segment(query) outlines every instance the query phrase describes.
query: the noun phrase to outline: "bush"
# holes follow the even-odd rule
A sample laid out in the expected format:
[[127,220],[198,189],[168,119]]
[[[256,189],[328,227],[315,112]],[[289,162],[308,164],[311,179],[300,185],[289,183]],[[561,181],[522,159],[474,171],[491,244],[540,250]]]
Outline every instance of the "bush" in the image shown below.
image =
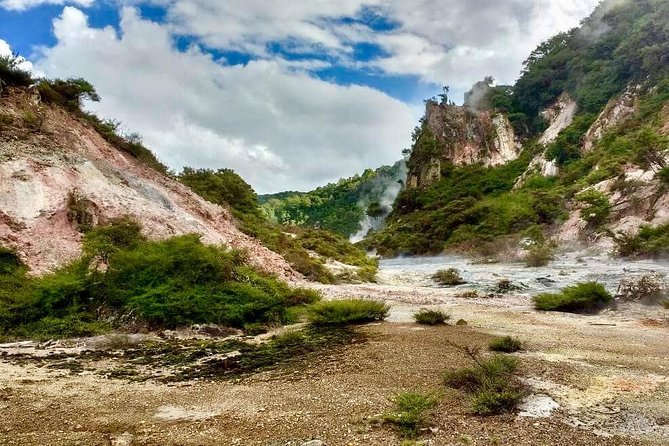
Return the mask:
[[315,303],[310,309],[309,319],[312,324],[317,325],[336,325],[355,324],[380,321],[386,318],[389,312],[389,307],[385,304],[381,302],[362,299],[347,299],[341,300]]
[[564,289],[559,293],[545,293],[538,295],[533,298],[536,310],[549,311],[576,312],[596,312],[611,303],[613,298],[600,283],[592,282],[587,282],[568,287]]
[[449,270],[440,270],[435,273],[431,278],[440,285],[445,286],[453,286],[460,285],[466,283],[462,278],[458,269],[452,268],[447,269]]
[[514,375],[518,365],[517,359],[511,357],[498,355],[486,359],[482,359],[472,353],[472,358],[475,363],[475,367],[449,371],[444,374],[444,382],[446,386],[464,391],[471,394],[471,408],[474,413],[480,415],[489,415],[512,411],[524,396],[524,392]]
[[641,227],[638,233],[634,235],[629,235],[621,234],[615,239],[617,246],[617,251],[620,256],[627,257],[639,256],[648,257],[657,257],[669,254],[669,224],[665,224],[657,227],[645,226]]
[[489,349],[492,351],[508,353],[516,352],[522,350],[523,346],[522,342],[519,340],[510,336],[506,336],[494,340],[489,343]]
[[22,60],[17,54],[13,55],[8,55],[0,56],[0,90],[1,92],[4,86],[17,87],[27,87],[33,84],[32,76],[30,72],[19,67]]
[[421,310],[413,315],[414,320],[418,323],[425,325],[438,325],[445,324],[452,316],[444,311],[436,310],[421,309]]
[[593,228],[597,229],[607,222],[611,211],[611,205],[608,198],[602,193],[595,190],[588,190],[580,194],[575,198],[580,202],[585,204],[581,212],[582,218]]
[[81,107],[84,100],[89,100],[95,102],[99,102],[100,98],[92,84],[82,78],[71,78],[66,80],[59,79],[49,80],[41,80],[37,85],[42,101],[61,106],[72,112],[81,112]]
[[[297,311],[321,298],[314,290],[288,288],[286,284],[249,266],[244,253],[221,247],[204,245],[196,235],[188,235],[161,241],[147,241],[141,236],[138,225],[129,219],[120,219],[107,226],[95,228],[85,235],[83,259],[42,277],[29,277],[17,257],[7,249],[0,250],[0,336],[67,336],[91,334],[111,328],[108,323],[100,323],[102,314],[108,320],[138,322],[161,328],[171,328],[196,324],[213,324],[253,329],[253,325],[270,325],[288,322]],[[97,268],[103,259],[106,268]]]
[[433,395],[414,392],[402,392],[395,396],[391,401],[394,405],[394,409],[384,415],[384,421],[395,426],[404,437],[411,438],[415,438],[419,433],[420,429],[424,427],[429,423],[430,417],[429,413],[438,403],[438,399]]
[[546,244],[537,244],[532,246],[527,250],[525,255],[523,259],[527,267],[542,267],[548,265],[554,258],[554,251],[552,247]]

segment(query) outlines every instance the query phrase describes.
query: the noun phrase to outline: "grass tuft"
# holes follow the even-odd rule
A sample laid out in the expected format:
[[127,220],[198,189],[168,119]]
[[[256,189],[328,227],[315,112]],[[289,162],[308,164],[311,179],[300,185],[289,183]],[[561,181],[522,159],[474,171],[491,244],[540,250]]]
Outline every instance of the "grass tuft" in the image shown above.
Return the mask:
[[469,353],[475,363],[474,367],[448,371],[442,376],[446,386],[471,394],[471,406],[472,412],[478,415],[491,415],[512,411],[522,399],[524,395],[523,389],[514,374],[518,366],[518,361],[513,357],[498,355],[493,356],[487,359],[481,359],[477,354]]
[[522,350],[523,346],[522,342],[516,338],[510,336],[506,336],[494,340],[490,342],[489,347],[491,351],[507,353],[513,353]]
[[429,423],[430,417],[430,411],[438,404],[438,400],[436,396],[431,394],[425,394],[414,392],[401,392],[391,400],[395,408],[384,415],[384,421],[395,426],[403,437],[414,438],[419,434],[421,428],[425,427]]

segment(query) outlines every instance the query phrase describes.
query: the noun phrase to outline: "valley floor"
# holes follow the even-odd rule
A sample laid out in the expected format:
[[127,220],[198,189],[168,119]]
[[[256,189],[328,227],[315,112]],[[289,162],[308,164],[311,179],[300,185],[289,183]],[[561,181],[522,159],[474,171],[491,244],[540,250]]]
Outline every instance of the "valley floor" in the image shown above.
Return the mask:
[[[300,445],[314,438],[328,445],[402,445],[402,440],[390,426],[380,423],[381,415],[391,407],[388,399],[400,390],[441,391],[443,398],[432,424],[420,439],[432,445],[669,445],[669,324],[664,312],[634,305],[592,317],[531,311],[528,297],[512,296],[490,299],[465,299],[454,297],[449,290],[395,285],[322,286],[328,297],[365,296],[384,299],[392,305],[389,321],[360,328],[367,342],[355,343],[304,363],[257,374],[239,381],[192,381],[179,384],[142,383],[106,378],[86,371],[82,373],[51,369],[48,364],[20,364],[5,355],[0,360],[0,445]],[[513,416],[478,417],[469,414],[466,399],[460,392],[444,389],[440,377],[443,370],[470,365],[467,357],[447,342],[485,347],[494,336],[512,334],[527,342],[527,351],[516,354],[522,362],[522,375],[535,394],[551,396],[561,407],[547,419]],[[468,322],[467,326],[422,327],[411,322],[412,313],[423,307],[439,307]]]

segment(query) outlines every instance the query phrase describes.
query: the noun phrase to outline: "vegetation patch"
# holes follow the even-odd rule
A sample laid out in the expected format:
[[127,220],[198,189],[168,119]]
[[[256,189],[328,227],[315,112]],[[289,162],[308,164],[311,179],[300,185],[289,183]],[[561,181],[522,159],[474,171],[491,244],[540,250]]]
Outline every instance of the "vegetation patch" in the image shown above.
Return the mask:
[[634,234],[621,234],[615,239],[617,246],[617,251],[620,256],[625,257],[659,257],[669,255],[669,223],[658,227],[646,226],[641,227],[638,233]]
[[523,387],[515,376],[518,365],[518,361],[513,357],[498,355],[482,359],[477,350],[463,347],[474,363],[474,367],[448,371],[444,375],[444,382],[447,387],[461,390],[469,394],[471,398],[471,411],[478,415],[492,415],[513,411],[525,395]]
[[389,310],[389,306],[381,302],[362,299],[343,299],[345,300],[323,301],[319,302],[311,306],[309,310],[309,321],[314,325],[322,326],[333,325],[359,324],[384,320],[388,316]]
[[523,349],[523,343],[518,339],[511,336],[503,336],[505,337],[498,338],[494,340],[489,343],[489,348],[491,351],[507,353],[513,353],[519,351]]
[[549,311],[555,311],[579,313],[593,313],[598,311],[610,304],[613,300],[611,294],[601,284],[594,282],[586,282],[577,284],[564,289],[559,293],[545,293],[537,295],[533,299],[536,310]]
[[28,276],[26,267],[16,265],[18,258],[7,251],[1,255],[3,267],[0,276],[0,337],[54,337],[85,336],[129,324],[143,324],[149,327],[173,328],[195,324],[213,324],[241,328],[249,324],[275,325],[291,322],[301,310],[321,298],[313,290],[293,289],[274,277],[263,273],[250,266],[244,252],[203,244],[197,235],[187,235],[161,241],[148,241],[141,234],[139,224],[125,218],[91,230],[84,237],[84,255],[77,261],[43,277]]
[[451,315],[449,313],[439,310],[422,309],[413,315],[413,319],[419,324],[424,325],[443,325],[447,323],[447,321],[451,319]]
[[454,268],[450,268],[446,270],[440,270],[435,273],[432,277],[433,280],[440,285],[445,286],[455,286],[460,285],[466,283],[460,275],[460,271]]
[[122,342],[105,351],[85,351],[78,354],[62,354],[45,358],[28,355],[11,356],[10,360],[23,364],[27,363],[78,373],[89,371],[111,378],[135,381],[157,380],[163,382],[177,382],[197,380],[218,380],[239,379],[262,370],[299,368],[314,356],[329,355],[337,352],[343,346],[365,342],[365,336],[346,327],[328,328],[309,327],[303,330],[290,331],[273,337],[265,342],[248,342],[240,338],[222,339],[149,341],[139,345]]
[[526,251],[523,260],[528,267],[542,267],[548,265],[555,258],[554,249],[551,245],[545,243],[543,244],[535,244],[529,247]]
[[[238,227],[247,234],[257,238],[268,248],[282,255],[293,268],[309,279],[323,283],[352,282],[360,281],[365,282],[374,281],[378,266],[378,260],[368,257],[364,250],[351,244],[345,237],[325,230],[313,228],[304,228],[293,225],[282,225],[267,220],[259,205],[258,197],[249,184],[230,169],[220,169],[216,171],[208,169],[196,169],[185,167],[177,178],[205,199],[217,204],[228,207],[238,222]],[[356,271],[351,274],[335,275],[328,270],[325,264],[327,258],[357,267]]]
[[385,422],[396,427],[400,434],[407,438],[415,438],[419,435],[420,429],[428,426],[431,419],[431,412],[438,403],[438,398],[434,395],[415,392],[402,392],[390,399],[394,406],[392,410],[384,414],[383,418]]

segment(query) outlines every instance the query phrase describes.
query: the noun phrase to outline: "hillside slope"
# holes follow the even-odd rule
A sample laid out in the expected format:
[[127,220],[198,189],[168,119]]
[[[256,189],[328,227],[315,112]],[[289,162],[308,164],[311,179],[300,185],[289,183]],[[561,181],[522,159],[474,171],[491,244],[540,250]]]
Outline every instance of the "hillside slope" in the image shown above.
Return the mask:
[[[563,245],[579,244],[612,250],[623,242],[628,247],[618,250],[627,254],[669,253],[669,140],[669,3],[663,0],[615,1],[604,1],[580,27],[558,35],[538,47],[527,59],[519,79],[514,86],[494,86],[491,77],[475,85],[462,108],[435,97],[426,101],[426,113],[414,133],[414,143],[407,161],[409,186],[400,193],[385,228],[367,238],[366,245],[384,255],[440,253],[444,250],[478,251],[487,254],[508,247],[517,251],[524,245],[544,245],[548,239]],[[635,236],[644,225],[660,228],[644,235],[658,240],[635,240]]]
[[36,90],[18,88],[5,90],[0,98],[0,244],[16,249],[23,261],[36,273],[48,271],[78,257],[81,251],[82,225],[96,224],[129,214],[142,225],[142,232],[152,240],[190,233],[200,234],[205,243],[222,244],[247,251],[253,264],[287,279],[296,279],[300,275],[295,273],[282,257],[238,230],[227,210],[204,200],[182,184],[142,163],[137,158],[114,147],[88,123],[60,107],[42,102]]

